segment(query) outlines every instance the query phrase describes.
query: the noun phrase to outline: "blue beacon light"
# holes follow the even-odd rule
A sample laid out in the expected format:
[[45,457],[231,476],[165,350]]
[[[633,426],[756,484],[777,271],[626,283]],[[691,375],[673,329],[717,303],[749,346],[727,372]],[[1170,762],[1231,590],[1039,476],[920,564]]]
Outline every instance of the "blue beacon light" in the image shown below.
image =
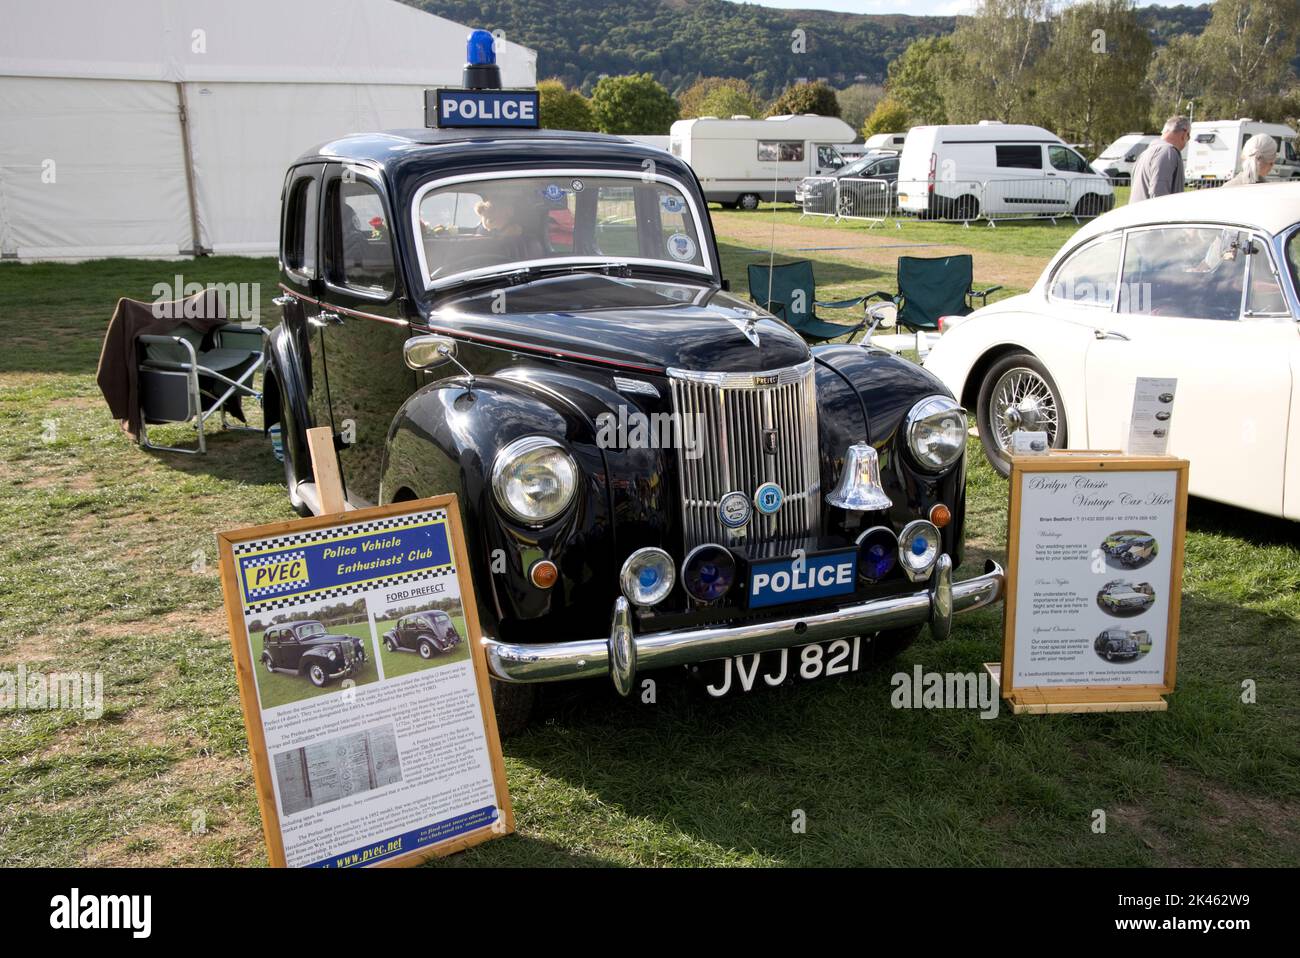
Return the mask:
[[463,72],[463,87],[472,90],[501,90],[500,70],[496,62],[495,38],[491,32],[481,29],[475,29],[469,35],[467,41],[467,59]]

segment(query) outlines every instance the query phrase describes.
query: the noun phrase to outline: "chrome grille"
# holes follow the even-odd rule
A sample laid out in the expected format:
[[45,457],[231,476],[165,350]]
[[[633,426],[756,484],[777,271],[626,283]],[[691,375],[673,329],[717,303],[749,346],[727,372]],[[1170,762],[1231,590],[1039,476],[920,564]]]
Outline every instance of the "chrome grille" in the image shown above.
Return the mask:
[[[710,373],[668,369],[674,408],[690,445],[701,453],[693,458],[692,448],[679,448],[678,455],[686,550],[705,542],[772,545],[774,555],[785,545],[817,532],[820,507],[820,489],[814,361],[809,360],[791,368],[759,373]],[[777,513],[768,517],[754,510],[748,527],[733,531],[724,526],[717,512],[721,498],[736,490],[751,500],[759,486],[768,481],[779,484],[785,499]],[[772,454],[764,450],[764,432],[775,431],[776,449]]]

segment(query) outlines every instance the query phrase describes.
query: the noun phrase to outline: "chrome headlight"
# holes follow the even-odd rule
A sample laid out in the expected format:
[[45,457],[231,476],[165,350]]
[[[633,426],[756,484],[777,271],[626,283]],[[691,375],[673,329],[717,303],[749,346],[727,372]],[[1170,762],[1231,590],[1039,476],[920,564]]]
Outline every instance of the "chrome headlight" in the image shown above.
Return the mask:
[[337,656],[336,652],[333,650],[329,650],[327,654],[329,660],[332,662],[336,660]]
[[662,549],[647,546],[636,551],[625,561],[620,574],[620,582],[623,593],[630,601],[639,606],[652,606],[664,600],[671,592],[675,582],[675,571],[671,557]]
[[905,428],[908,447],[919,466],[930,471],[941,471],[953,465],[965,450],[968,426],[965,412],[955,400],[944,396],[931,396],[915,404],[907,415]]
[[540,525],[555,518],[565,510],[573,499],[577,485],[577,467],[572,457],[558,441],[547,437],[529,436],[508,443],[497,455],[492,466],[492,487],[498,504],[513,519],[529,525]]

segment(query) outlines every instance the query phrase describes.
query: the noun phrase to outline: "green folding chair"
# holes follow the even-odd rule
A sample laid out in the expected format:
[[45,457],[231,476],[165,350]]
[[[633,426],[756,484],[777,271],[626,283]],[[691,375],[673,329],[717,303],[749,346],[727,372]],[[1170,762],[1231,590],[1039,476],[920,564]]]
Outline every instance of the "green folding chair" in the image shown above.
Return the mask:
[[865,315],[862,322],[852,326],[829,322],[816,317],[816,307],[844,309],[862,305],[867,300],[866,296],[840,301],[819,301],[815,299],[815,286],[812,262],[805,260],[774,265],[769,272],[767,264],[749,264],[748,269],[749,295],[754,302],[784,321],[810,343],[823,343],[842,337],[851,342],[854,334],[866,328],[870,320]]
[[[970,253],[936,258],[901,256],[897,262],[897,295],[877,290],[865,298],[884,300],[895,305],[897,326],[916,331],[919,346],[922,332],[939,330],[939,319],[944,316],[965,316],[974,310],[973,302],[978,299],[985,306],[988,295],[1002,288],[1000,284],[977,291],[973,286],[973,260]],[[881,306],[867,307],[867,314],[879,322]]]

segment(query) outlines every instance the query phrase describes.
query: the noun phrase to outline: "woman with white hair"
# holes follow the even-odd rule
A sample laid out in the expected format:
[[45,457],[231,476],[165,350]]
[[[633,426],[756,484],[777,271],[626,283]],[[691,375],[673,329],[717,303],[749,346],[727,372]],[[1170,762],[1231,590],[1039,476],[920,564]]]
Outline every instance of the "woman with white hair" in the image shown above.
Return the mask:
[[1238,186],[1262,182],[1275,165],[1278,150],[1277,143],[1272,136],[1265,134],[1258,134],[1248,139],[1241,152],[1242,167],[1241,171],[1225,183],[1225,186]]

